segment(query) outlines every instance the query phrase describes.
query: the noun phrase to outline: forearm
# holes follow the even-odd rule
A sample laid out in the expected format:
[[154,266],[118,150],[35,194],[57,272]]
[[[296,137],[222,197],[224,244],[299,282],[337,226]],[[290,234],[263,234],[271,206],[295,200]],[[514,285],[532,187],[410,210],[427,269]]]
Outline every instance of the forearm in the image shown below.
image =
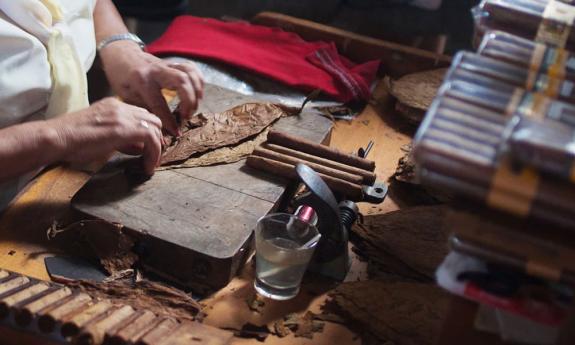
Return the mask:
[[63,157],[63,147],[59,141],[59,136],[56,130],[49,126],[47,121],[35,121],[27,123],[11,126],[0,130],[0,182],[8,180],[10,178],[18,176],[58,161]]
[[127,33],[128,31],[120,15],[111,0],[97,0],[97,2],[94,11],[94,21],[96,37],[96,42],[99,42],[103,39],[112,35]]

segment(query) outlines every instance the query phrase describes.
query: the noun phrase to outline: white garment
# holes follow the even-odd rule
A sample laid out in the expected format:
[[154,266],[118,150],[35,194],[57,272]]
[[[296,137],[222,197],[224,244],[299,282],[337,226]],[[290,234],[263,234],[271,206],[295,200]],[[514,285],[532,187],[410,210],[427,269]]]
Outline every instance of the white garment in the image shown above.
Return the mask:
[[[32,120],[44,119],[54,84],[47,48],[54,27],[60,32],[70,45],[74,56],[72,60],[86,73],[90,68],[95,57],[96,47],[93,18],[93,12],[96,0],[57,0],[63,16],[57,23],[53,22],[51,13],[40,0],[0,0],[0,128]],[[1,211],[32,176],[28,173],[27,176],[0,184],[0,209]]]

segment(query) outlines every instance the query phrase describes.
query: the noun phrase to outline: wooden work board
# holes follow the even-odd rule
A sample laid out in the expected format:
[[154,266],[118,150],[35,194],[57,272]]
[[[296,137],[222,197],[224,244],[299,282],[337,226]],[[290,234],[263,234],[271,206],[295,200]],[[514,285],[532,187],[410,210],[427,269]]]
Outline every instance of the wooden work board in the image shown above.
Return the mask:
[[[227,284],[236,273],[250,251],[251,235],[258,219],[271,211],[283,193],[286,180],[251,169],[243,161],[212,166],[158,171],[151,179],[136,185],[125,171],[125,165],[112,161],[93,177],[72,199],[73,208],[91,217],[122,224],[128,233],[138,238],[137,251],[145,268],[163,277],[199,291],[217,289]],[[314,112],[305,110],[301,115],[282,118],[274,124],[273,128],[317,142],[324,142],[330,134],[332,121]],[[220,112],[254,100],[243,95],[208,84],[199,112]]]

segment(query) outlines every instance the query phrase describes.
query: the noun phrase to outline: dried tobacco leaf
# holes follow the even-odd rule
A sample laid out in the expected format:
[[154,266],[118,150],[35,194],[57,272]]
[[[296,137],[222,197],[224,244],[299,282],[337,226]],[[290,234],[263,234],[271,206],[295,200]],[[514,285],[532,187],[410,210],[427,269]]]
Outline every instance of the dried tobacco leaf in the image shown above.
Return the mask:
[[201,305],[186,293],[173,287],[147,280],[130,283],[125,281],[117,281],[97,283],[90,281],[76,281],[67,285],[78,288],[94,297],[108,299],[115,303],[121,303],[129,305],[137,309],[147,309],[159,315],[175,317],[184,320],[194,320],[195,315],[202,309]]
[[161,165],[165,165],[183,161],[196,154],[238,143],[261,132],[281,117],[288,114],[285,108],[278,105],[265,103],[247,103],[219,113],[207,113],[194,117],[194,122],[184,124],[184,133],[167,148],[161,160]]
[[352,327],[360,328],[361,332],[365,337],[368,333],[377,337],[380,344],[389,341],[399,345],[417,345],[434,344],[439,335],[449,302],[449,295],[439,288],[431,284],[413,283],[392,283],[368,280],[370,281],[352,282],[344,283],[339,286],[330,294],[339,308],[340,313],[351,322]]
[[377,277],[391,274],[405,279],[419,281],[430,281],[434,279],[434,274],[437,267],[448,253],[448,230],[443,225],[447,209],[443,206],[423,206],[404,209],[381,215],[366,216],[362,225],[354,226],[353,231],[353,240],[359,254],[368,259],[370,275]]

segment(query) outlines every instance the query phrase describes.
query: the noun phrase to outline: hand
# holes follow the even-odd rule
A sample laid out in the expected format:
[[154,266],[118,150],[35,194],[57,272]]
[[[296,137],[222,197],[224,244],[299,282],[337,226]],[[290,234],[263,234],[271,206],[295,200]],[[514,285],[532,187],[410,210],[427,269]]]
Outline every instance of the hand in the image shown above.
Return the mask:
[[126,153],[143,155],[145,173],[152,175],[160,160],[163,139],[161,131],[162,125],[160,119],[142,108],[123,103],[113,98],[106,98],[85,109],[46,121],[48,125],[57,133],[58,141],[62,153],[61,160],[68,162],[88,162],[105,157],[117,150]]
[[180,101],[180,112],[184,119],[188,119],[192,117],[203,95],[203,80],[200,73],[192,62],[177,64],[164,61],[152,55],[142,51],[138,45],[130,41],[117,41],[106,46],[100,53],[106,74],[114,92],[125,101],[132,104],[145,107],[160,118],[164,128],[172,135],[180,135],[176,119],[171,113],[161,92],[163,88],[177,91]]

